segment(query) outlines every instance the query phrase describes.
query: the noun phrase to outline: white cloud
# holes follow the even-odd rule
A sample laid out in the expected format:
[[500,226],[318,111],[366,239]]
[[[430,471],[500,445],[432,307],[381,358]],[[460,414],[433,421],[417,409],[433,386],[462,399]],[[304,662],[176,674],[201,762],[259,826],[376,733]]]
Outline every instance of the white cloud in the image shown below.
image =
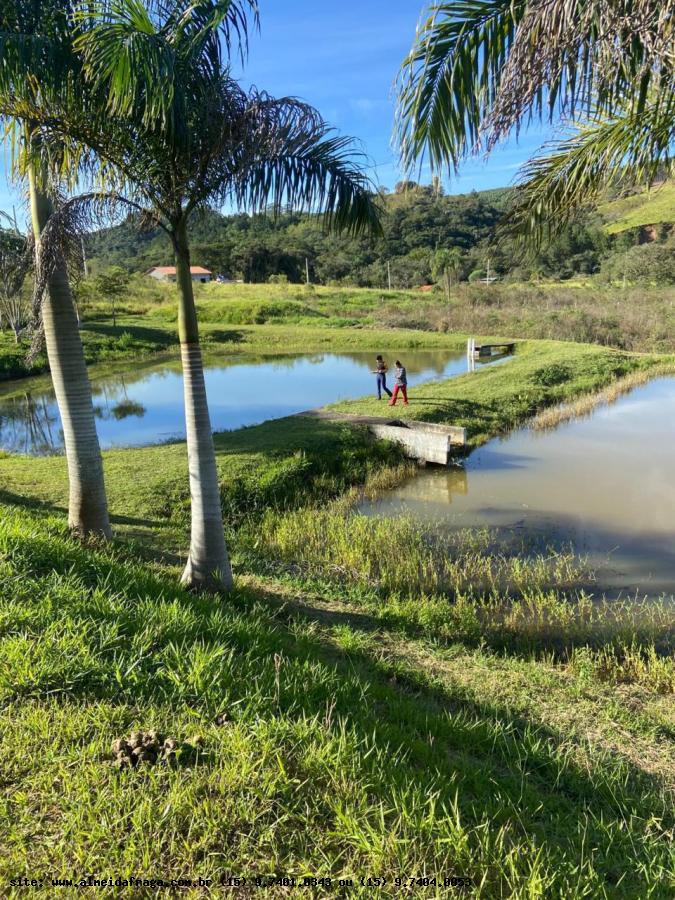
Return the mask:
[[365,114],[371,113],[376,108],[378,104],[371,99],[364,97],[354,99],[350,100],[350,106],[356,111]]

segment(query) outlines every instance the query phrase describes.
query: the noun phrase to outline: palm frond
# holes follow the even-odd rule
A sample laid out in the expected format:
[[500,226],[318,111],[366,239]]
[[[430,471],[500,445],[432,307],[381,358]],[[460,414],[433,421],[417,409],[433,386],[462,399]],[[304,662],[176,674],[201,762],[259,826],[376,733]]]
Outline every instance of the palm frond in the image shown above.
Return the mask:
[[41,326],[42,306],[50,277],[65,261],[70,282],[76,281],[84,268],[82,239],[86,234],[109,226],[119,220],[120,212],[125,211],[139,214],[144,223],[151,219],[154,226],[166,227],[159,217],[128,198],[115,193],[88,192],[59,202],[41,234],[35,248],[35,276],[32,301],[32,327],[34,338],[31,353],[33,359],[41,349],[42,333]]
[[479,141],[481,125],[498,89],[501,71],[527,6],[526,0],[455,0],[432,5],[427,18],[419,25],[414,45],[404,63],[398,79],[397,135],[405,167],[409,169],[427,153],[434,170],[449,164],[456,168],[463,157],[475,149]]
[[202,0],[198,2],[191,0],[182,0],[182,2],[173,2],[167,5],[172,7],[170,15],[176,23],[177,29],[181,29],[188,33],[193,46],[200,48],[208,41],[214,39],[217,44],[220,38],[224,40],[228,58],[236,53],[243,64],[248,53],[249,17],[253,28],[257,30],[260,24],[259,11],[257,0],[240,0],[236,3],[231,0]]
[[672,171],[672,151],[675,138],[675,97],[665,104],[664,98],[657,98],[643,109],[641,115],[629,109],[623,115],[608,119],[597,118],[593,123],[579,129],[576,134],[547,148],[547,153],[531,160],[523,169],[521,182],[516,192],[517,202],[510,212],[507,225],[509,230],[535,246],[562,230],[579,209],[599,199],[609,186],[624,183],[651,184],[665,172]]
[[127,116],[141,104],[146,123],[158,118],[165,123],[171,119],[175,87],[175,51],[162,33],[160,24],[154,21],[146,4],[138,0],[119,0],[121,2],[86,4],[79,8],[76,18],[80,31],[74,42],[75,49],[82,55],[85,73],[96,88],[105,84],[110,115]]
[[380,210],[374,186],[365,173],[365,154],[358,149],[351,138],[337,135],[321,118],[315,109],[292,98],[275,99],[254,92],[250,98],[240,142],[234,148],[232,178],[228,188],[240,207],[259,212],[269,209],[275,214],[288,207],[321,214],[328,229],[353,233],[381,233]]
[[456,165],[469,154],[494,148],[495,143],[533,118],[586,116],[594,106],[606,116],[618,114],[628,99],[638,115],[655,87],[673,93],[675,81],[674,0],[463,0],[435,3],[418,31],[417,38],[399,76],[397,135],[405,165],[409,168],[427,153],[433,169]]
[[155,0],[99,0],[99,2],[82,2],[74,15],[80,32],[75,41],[75,49],[83,55],[85,73],[95,87],[105,86],[110,114],[129,116],[136,110],[140,111],[147,126],[159,120],[164,126],[183,127],[187,112],[180,100],[187,100],[181,87],[189,72],[198,67],[209,77],[217,77],[221,71],[223,42],[228,58],[236,45],[243,60],[247,50],[248,30],[247,10],[252,14],[255,25],[258,21],[257,3],[253,0],[199,0],[195,2]]
[[291,140],[279,153],[259,154],[257,159],[241,171],[233,186],[233,194],[240,207],[256,212],[271,210],[276,214],[288,208],[310,213],[321,213],[328,229],[356,234],[370,233],[376,236],[382,233],[381,212],[373,186],[360,170],[354,167],[351,140],[338,137],[326,137],[321,140],[308,136],[303,139]]
[[62,94],[65,89],[73,84],[77,77],[77,64],[71,53],[69,32],[72,4],[64,0],[34,0],[30,3],[19,0],[0,0],[0,93],[7,100],[14,98],[18,103],[24,98],[34,99],[38,97],[47,103],[54,94]]
[[[154,210],[173,228],[195,209],[230,198],[249,209],[278,211],[288,205],[323,214],[328,227],[358,231],[380,229],[374,188],[365,173],[364,155],[349,138],[335,136],[314,108],[293,98],[276,99],[256,90],[244,92],[214,49],[222,23],[239,21],[236,10],[255,5],[212,0],[194,3],[130,0],[96,0],[79,5],[77,16],[79,30],[72,51],[87,75],[74,91],[54,96],[46,104],[39,95],[24,97],[20,115],[32,122],[30,145],[53,155],[49,168],[59,159],[68,160],[68,168],[95,185],[112,187],[116,193]],[[54,217],[54,230],[65,218],[62,212]],[[0,114],[5,101],[0,94]]]

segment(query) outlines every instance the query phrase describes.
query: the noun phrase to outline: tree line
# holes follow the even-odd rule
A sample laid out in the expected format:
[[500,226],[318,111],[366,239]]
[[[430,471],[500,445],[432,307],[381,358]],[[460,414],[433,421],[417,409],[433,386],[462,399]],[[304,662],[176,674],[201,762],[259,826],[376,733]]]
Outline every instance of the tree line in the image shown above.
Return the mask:
[[[503,229],[515,197],[512,188],[445,196],[436,185],[422,185],[406,182],[390,193],[381,189],[378,198],[382,208],[382,236],[328,234],[314,215],[287,212],[278,217],[207,212],[192,222],[190,228],[193,262],[224,276],[253,284],[278,281],[305,282],[307,265],[312,283],[377,288],[401,288],[414,288],[425,284],[477,280],[486,276],[488,263],[492,274],[503,280],[528,281],[546,278],[561,280],[601,273],[613,278],[623,276],[627,250],[631,278],[647,278],[668,283],[675,281],[675,262],[668,266],[668,254],[645,248],[645,234],[636,228],[617,235],[606,234],[600,215],[593,210],[581,212],[547,243],[538,247],[521,247]],[[93,272],[116,266],[131,272],[142,272],[156,265],[172,265],[172,245],[158,229],[140,232],[134,215],[124,224],[87,236],[87,250]],[[650,241],[670,250],[671,228],[667,224],[649,233]]]

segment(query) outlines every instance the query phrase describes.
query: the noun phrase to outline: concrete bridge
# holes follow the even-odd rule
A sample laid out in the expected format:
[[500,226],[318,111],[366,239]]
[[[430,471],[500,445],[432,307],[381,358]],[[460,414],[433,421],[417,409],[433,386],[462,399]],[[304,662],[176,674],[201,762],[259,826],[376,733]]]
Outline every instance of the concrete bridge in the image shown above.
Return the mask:
[[310,410],[299,415],[320,420],[342,422],[350,424],[366,426],[376,437],[396,443],[403,448],[407,457],[428,463],[447,466],[453,454],[453,450],[466,447],[467,441],[466,428],[411,420],[403,420],[391,417],[386,418],[357,415],[320,410]]

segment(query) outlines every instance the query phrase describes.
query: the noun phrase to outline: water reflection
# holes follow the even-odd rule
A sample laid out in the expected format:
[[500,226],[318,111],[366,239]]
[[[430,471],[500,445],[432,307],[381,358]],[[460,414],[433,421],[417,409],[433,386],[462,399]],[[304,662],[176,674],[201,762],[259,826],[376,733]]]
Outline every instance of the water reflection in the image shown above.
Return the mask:
[[0,407],[0,440],[2,448],[19,453],[33,453],[41,455],[50,455],[61,448],[63,440],[59,416],[45,395],[35,397],[29,392],[13,397]]
[[[295,413],[341,399],[357,397],[375,391],[374,354],[350,352],[338,354],[316,353],[300,356],[251,357],[210,355],[206,360],[206,382],[214,431],[232,429]],[[183,389],[179,358],[172,358],[158,365],[138,366],[123,373],[98,377],[92,371],[92,386],[99,437],[103,447],[147,445],[184,436]],[[39,389],[7,396],[13,385],[5,385],[0,396],[0,448],[13,452],[41,454],[57,451],[64,445],[53,393],[43,380]],[[438,350],[404,353],[411,386],[430,380],[449,377],[466,372],[465,354]]]
[[127,389],[127,378],[121,374],[117,379],[111,382],[107,380],[98,382],[94,390],[94,396],[103,396],[105,402],[94,405],[94,412],[97,419],[105,421],[112,419],[122,421],[131,417],[142,418],[147,412],[145,406],[129,397]]
[[545,550],[547,544],[573,545],[580,554],[587,554],[598,571],[599,585],[611,592],[675,593],[675,379],[659,379],[619,400],[615,405],[598,409],[590,419],[568,423],[551,433],[520,431],[477,450],[466,461],[464,470],[439,471],[427,469],[373,504],[364,504],[363,512],[393,515],[406,512],[450,530],[468,527],[495,527],[506,542],[516,535],[534,549]]
[[429,475],[422,474],[414,480],[415,488],[415,500],[421,504],[453,504],[453,496],[466,496],[468,492],[468,472],[463,466],[452,466],[447,471],[443,471]]

